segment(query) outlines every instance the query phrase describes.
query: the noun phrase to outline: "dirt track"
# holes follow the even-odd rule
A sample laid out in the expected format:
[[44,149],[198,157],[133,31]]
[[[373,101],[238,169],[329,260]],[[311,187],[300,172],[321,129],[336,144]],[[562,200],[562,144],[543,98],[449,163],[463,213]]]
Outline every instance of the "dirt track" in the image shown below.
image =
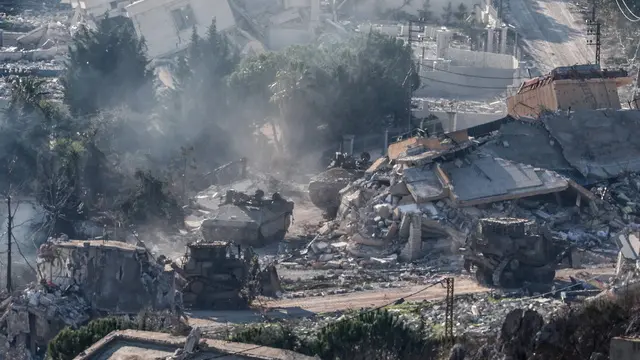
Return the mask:
[[[416,285],[411,287],[383,289],[353,293],[336,295],[330,295],[323,297],[313,297],[297,299],[291,299],[272,301],[268,301],[264,305],[270,308],[285,308],[298,307],[316,313],[329,312],[341,310],[365,308],[374,307],[384,305],[424,289],[426,285]],[[478,293],[488,291],[488,289],[479,285],[473,281],[467,278],[456,278],[454,292],[456,294],[461,294]],[[432,300],[444,298],[446,294],[445,288],[440,285],[436,285],[420,293],[404,299],[410,301]]]

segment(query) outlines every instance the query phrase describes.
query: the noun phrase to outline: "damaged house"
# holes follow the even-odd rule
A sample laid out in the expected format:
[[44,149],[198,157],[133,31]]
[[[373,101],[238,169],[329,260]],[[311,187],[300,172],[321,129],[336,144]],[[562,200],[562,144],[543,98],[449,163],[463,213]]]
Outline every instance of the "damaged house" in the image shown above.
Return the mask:
[[127,18],[131,20],[138,36],[145,38],[149,56],[154,59],[169,58],[187,48],[194,28],[201,35],[206,33],[207,29],[215,18],[218,31],[223,31],[238,48],[243,55],[263,52],[267,49],[280,49],[291,45],[308,43],[316,39],[316,30],[320,25],[323,18],[320,0],[262,0],[258,1],[236,0],[126,0],[66,0],[71,2],[75,10],[74,22],[91,24],[105,16]]
[[45,349],[49,340],[66,326],[77,327],[102,314],[135,314],[146,308],[174,310],[176,304],[175,273],[171,267],[157,264],[144,247],[114,241],[106,242],[101,240],[83,241],[50,241],[40,247],[37,262],[39,284],[13,295],[0,304],[0,327],[5,335],[0,335],[0,360],[5,353],[8,359],[26,359],[40,349]]

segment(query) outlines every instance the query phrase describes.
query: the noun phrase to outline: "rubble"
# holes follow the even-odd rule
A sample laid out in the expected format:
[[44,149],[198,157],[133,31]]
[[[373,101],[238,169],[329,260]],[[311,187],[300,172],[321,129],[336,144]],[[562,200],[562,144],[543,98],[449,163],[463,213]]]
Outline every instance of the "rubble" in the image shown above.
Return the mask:
[[113,241],[75,241],[63,239],[51,239],[40,247],[37,260],[38,282],[25,290],[14,294],[0,304],[0,328],[5,329],[0,337],[0,354],[8,354],[9,359],[30,359],[38,347],[45,348],[49,340],[66,326],[76,328],[88,321],[99,312],[111,314],[135,314],[146,308],[176,310],[181,304],[175,290],[174,271],[154,261],[144,247]]

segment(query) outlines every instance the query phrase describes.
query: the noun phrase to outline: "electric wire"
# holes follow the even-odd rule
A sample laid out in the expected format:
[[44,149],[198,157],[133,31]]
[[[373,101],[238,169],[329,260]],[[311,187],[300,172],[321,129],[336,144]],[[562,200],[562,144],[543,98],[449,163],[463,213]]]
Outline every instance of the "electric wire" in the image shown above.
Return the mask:
[[[361,312],[349,317],[343,317],[339,319],[320,328],[320,330],[337,323],[350,319],[354,318],[363,314],[366,314],[377,311],[383,308],[399,303],[407,298],[409,298],[419,294],[425,291],[430,288],[443,283],[445,279],[441,279],[437,281],[429,284],[419,290],[408,295],[397,299],[389,303]],[[208,360],[219,359],[238,355],[267,346],[263,345],[257,345],[257,346],[245,349],[240,351],[218,355],[204,359],[202,360]]]
[[640,17],[633,12],[628,5],[625,0],[620,0],[627,10],[631,16],[633,16],[636,20],[640,20]]
[[[616,3],[621,13],[628,21],[632,22],[636,22],[640,21],[640,18],[634,19],[630,18],[621,7],[620,2],[621,0],[616,0]],[[632,13],[632,15],[633,15],[635,16],[636,15]],[[626,2],[625,5],[626,7]],[[622,1],[624,2],[623,0]]]
[[457,86],[469,88],[485,89],[502,90],[506,91],[508,86],[500,87],[478,86],[454,83],[450,82],[433,79],[422,75],[420,75],[420,78],[437,83],[439,83]]
[[464,74],[441,69],[436,69],[432,71],[434,72],[442,72],[451,74],[456,75],[468,77],[486,79],[494,79],[509,80],[514,79],[512,80],[525,79],[529,79],[529,77],[499,77],[485,76],[468,74]]

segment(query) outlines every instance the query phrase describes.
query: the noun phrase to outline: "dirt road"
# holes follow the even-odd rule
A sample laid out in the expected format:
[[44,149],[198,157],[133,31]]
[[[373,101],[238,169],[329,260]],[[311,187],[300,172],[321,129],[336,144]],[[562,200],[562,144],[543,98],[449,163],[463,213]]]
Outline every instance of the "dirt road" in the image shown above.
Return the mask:
[[521,43],[533,58],[541,72],[545,73],[558,66],[564,66],[594,62],[594,49],[586,43],[587,38],[585,24],[579,14],[570,12],[572,7],[569,2],[562,0],[510,0],[510,10],[506,20],[515,26],[521,39]]
[[[415,285],[407,287],[391,289],[381,289],[337,295],[330,295],[322,297],[308,297],[304,298],[264,301],[258,302],[264,310],[225,311],[195,311],[188,313],[191,325],[204,327],[209,330],[219,329],[229,323],[235,324],[257,322],[262,321],[262,315],[266,315],[271,318],[296,318],[309,317],[319,313],[339,311],[344,310],[376,307],[388,304],[398,299],[403,298],[408,301],[437,300],[444,299],[446,293],[444,287],[437,285],[429,288],[415,295],[411,295],[424,289],[426,285]],[[566,269],[558,271],[557,280],[568,280],[569,275],[586,279],[596,276],[605,277],[614,273],[614,269],[610,266],[596,269]],[[468,277],[460,276],[455,278],[454,295],[481,293],[490,290],[480,285]]]
[[[322,297],[311,297],[307,298],[279,300],[266,302],[264,305],[270,308],[301,308],[307,311],[318,313],[352,309],[368,308],[380,306],[390,303],[400,298],[404,298],[408,301],[434,300],[444,298],[446,294],[445,288],[441,285],[437,285],[423,291],[413,296],[409,297],[408,296],[424,289],[426,285],[417,285],[408,287],[383,289]],[[479,285],[473,281],[467,278],[456,278],[455,283],[454,294],[465,294],[485,292],[489,290]]]

